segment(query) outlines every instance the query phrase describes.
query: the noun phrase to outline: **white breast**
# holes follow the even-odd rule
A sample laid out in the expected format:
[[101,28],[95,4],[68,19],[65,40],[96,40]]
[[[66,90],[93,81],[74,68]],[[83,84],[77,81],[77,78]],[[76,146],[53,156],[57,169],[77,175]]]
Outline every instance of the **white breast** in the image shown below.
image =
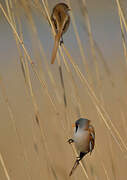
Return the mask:
[[75,145],[78,151],[81,152],[87,152],[89,149],[89,132],[83,129],[78,129],[76,133],[74,133],[74,139]]

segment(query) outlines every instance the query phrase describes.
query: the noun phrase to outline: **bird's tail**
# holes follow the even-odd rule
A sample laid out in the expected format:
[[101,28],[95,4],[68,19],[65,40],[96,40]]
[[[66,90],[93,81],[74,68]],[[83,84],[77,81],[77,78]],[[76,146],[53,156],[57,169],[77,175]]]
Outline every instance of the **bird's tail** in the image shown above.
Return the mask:
[[76,160],[72,169],[70,173],[69,174],[70,177],[72,174],[79,164],[79,160]]
[[62,30],[61,30],[56,34],[55,39],[54,45],[52,53],[51,64],[53,64],[55,60],[57,52],[57,51],[59,44],[60,39],[62,34]]

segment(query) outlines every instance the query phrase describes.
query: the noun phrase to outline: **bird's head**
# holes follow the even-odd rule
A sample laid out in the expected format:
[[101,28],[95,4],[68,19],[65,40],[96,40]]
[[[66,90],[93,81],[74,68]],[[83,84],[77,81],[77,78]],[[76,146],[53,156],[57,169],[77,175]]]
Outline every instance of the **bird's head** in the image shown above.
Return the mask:
[[86,128],[87,130],[90,122],[90,120],[82,118],[81,118],[79,119],[74,123],[76,124],[73,124],[73,127],[75,127],[75,132],[77,132],[78,128],[80,129],[84,129],[85,130]]
[[59,3],[59,7],[65,11],[66,12],[70,11],[70,9],[68,5],[64,3]]

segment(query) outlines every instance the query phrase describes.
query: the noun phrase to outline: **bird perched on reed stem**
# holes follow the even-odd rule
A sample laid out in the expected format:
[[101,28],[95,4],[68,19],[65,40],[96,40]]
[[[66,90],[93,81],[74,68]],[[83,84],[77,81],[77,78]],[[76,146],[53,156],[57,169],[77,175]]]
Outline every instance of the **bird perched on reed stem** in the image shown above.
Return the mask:
[[51,20],[53,24],[55,31],[56,32],[54,45],[52,53],[51,64],[53,64],[55,60],[57,52],[58,46],[59,46],[59,42],[62,43],[63,41],[60,42],[60,40],[62,37],[62,36],[67,30],[69,26],[70,22],[70,17],[68,13],[69,9],[70,10],[67,4],[63,3],[58,3],[53,9],[53,11],[51,16]]
[[94,150],[95,138],[95,132],[93,127],[90,123],[91,121],[87,119],[81,118],[77,120],[74,125],[75,129],[74,130],[74,137],[73,139],[69,139],[68,141],[70,144],[74,142],[76,147],[80,154],[76,161],[75,162],[73,167],[69,175],[70,176],[71,176],[73,172],[79,164],[80,160],[82,160],[82,159],[86,154],[90,152],[91,155],[93,148]]

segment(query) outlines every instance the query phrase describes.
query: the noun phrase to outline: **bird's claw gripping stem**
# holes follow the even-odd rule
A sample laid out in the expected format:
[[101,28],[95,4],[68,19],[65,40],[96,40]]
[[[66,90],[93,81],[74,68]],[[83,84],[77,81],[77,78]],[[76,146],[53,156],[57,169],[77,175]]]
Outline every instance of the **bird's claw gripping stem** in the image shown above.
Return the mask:
[[74,140],[73,139],[69,139],[67,142],[70,144],[74,142]]

